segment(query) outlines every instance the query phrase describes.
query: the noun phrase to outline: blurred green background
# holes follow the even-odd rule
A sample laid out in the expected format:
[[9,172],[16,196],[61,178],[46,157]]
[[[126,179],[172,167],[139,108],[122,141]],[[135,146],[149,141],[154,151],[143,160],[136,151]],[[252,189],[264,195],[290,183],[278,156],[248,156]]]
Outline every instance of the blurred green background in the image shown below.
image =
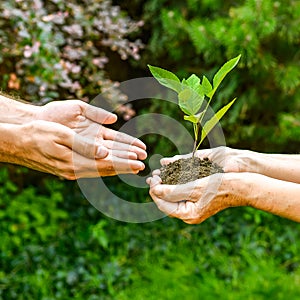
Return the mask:
[[[216,108],[237,95],[239,99],[221,123],[228,146],[265,152],[299,153],[300,139],[299,113],[300,101],[300,1],[220,0],[144,0],[121,1],[79,0],[22,0],[16,1],[9,0],[0,2],[0,89],[41,105],[55,99],[70,99],[77,98],[89,101],[102,92],[109,90],[108,99],[120,116],[120,125],[135,114],[157,112],[181,120],[182,116],[174,105],[149,100],[129,106],[125,103],[126,97],[118,89],[118,82],[133,78],[150,75],[146,67],[147,63],[168,69],[183,77],[193,73],[212,76],[221,64],[241,53],[242,59],[237,68],[227,78],[217,94]],[[199,225],[188,225],[178,220],[167,218],[144,224],[129,224],[110,219],[94,209],[82,195],[75,182],[64,181],[23,168],[1,165],[0,174],[0,227],[1,240],[0,283],[0,299],[219,299],[298,299],[300,295],[300,228],[298,224],[251,208],[234,208],[223,211]],[[107,178],[105,182],[115,192],[136,202],[150,201],[147,189],[135,189],[115,178]],[[149,135],[144,138],[150,154],[172,155],[177,153],[173,144],[159,136]]]

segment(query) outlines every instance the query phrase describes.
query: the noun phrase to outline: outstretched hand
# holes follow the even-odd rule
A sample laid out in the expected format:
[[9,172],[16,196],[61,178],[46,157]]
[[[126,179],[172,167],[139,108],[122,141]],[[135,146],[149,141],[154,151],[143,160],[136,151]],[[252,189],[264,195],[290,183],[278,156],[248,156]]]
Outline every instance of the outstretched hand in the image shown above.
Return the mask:
[[[88,139],[77,134],[71,129],[63,125],[57,123],[39,120],[30,122],[23,125],[10,125],[10,137],[14,142],[14,146],[12,150],[11,156],[7,162],[15,163],[21,165],[40,171],[50,173],[69,180],[74,180],[79,178],[83,178],[105,176],[112,176],[118,174],[130,173],[135,174],[144,169],[144,164],[140,161],[136,159],[127,159],[113,156],[110,150],[105,150],[109,152],[103,156],[102,149],[99,156],[99,149],[93,140]],[[86,156],[87,152],[87,148],[90,156]]]
[[[101,145],[102,157],[104,157],[110,153],[112,155],[116,157],[135,160],[136,159],[145,159],[147,155],[145,151],[146,147],[145,144],[138,139],[124,133],[118,132],[103,126],[103,125],[115,123],[117,119],[116,115],[97,107],[88,104],[79,100],[68,100],[66,101],[54,101],[42,106],[36,115],[36,119],[58,123],[67,126],[80,136],[94,141],[98,144]],[[91,149],[86,148],[84,153],[80,153],[87,157],[91,157]]]

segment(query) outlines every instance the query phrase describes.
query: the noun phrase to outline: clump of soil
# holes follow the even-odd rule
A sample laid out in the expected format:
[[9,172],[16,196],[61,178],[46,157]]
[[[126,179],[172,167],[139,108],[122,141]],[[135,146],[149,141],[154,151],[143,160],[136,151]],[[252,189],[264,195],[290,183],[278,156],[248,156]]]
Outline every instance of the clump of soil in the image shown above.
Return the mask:
[[217,164],[212,162],[207,158],[202,159],[195,157],[184,159],[180,159],[168,164],[168,165],[161,167],[161,172],[160,176],[163,184],[169,184],[173,185],[178,184],[182,184],[202,178],[216,173],[224,173],[223,169]]

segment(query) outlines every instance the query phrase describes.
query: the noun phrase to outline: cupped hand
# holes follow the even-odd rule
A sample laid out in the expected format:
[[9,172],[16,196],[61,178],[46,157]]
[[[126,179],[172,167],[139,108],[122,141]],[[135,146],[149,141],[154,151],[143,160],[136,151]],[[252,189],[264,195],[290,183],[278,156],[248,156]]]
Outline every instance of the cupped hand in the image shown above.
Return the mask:
[[18,161],[15,163],[40,171],[49,173],[71,180],[83,177],[89,177],[110,176],[118,174],[129,173],[135,174],[144,169],[144,164],[135,158],[115,156],[112,151],[94,142],[95,141],[75,133],[72,129],[61,124],[47,121],[34,121],[16,127],[15,134],[18,141],[16,148],[20,149],[18,155]]
[[[215,148],[200,150],[196,151],[195,156],[201,158],[208,158],[215,163],[219,164],[223,168],[224,172],[245,172],[249,171],[248,163],[248,159],[251,155],[251,151],[235,149],[223,146]],[[190,158],[192,155],[192,153],[184,155],[176,155],[172,157],[166,158],[161,159],[161,164],[166,165],[179,159]]]
[[124,133],[119,132],[105,127],[101,124],[111,124],[117,121],[117,116],[105,110],[88,104],[79,100],[67,100],[65,101],[54,101],[42,106],[36,114],[36,120],[43,120],[58,123],[66,126],[79,135],[88,139],[93,140],[110,150],[115,157],[123,158],[138,159],[144,160],[147,157],[145,144],[138,139]]
[[148,178],[147,182],[150,186],[150,195],[160,210],[171,217],[175,217],[180,219],[189,224],[198,224],[215,214],[229,207],[241,205],[242,201],[240,197],[240,190],[237,182],[239,181],[236,175],[238,173],[225,173],[215,174],[189,183],[178,185],[170,185],[162,184],[161,178],[159,176],[159,170],[155,170],[152,177]]

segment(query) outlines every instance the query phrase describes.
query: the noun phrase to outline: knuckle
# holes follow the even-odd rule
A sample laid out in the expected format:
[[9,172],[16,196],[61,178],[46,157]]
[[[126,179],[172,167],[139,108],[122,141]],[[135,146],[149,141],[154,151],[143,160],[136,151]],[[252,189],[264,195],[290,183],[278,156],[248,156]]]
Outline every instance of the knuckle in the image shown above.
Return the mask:
[[96,151],[94,147],[91,147],[88,143],[82,142],[84,143],[81,143],[79,147],[81,148],[80,151],[80,153],[86,157],[90,158],[94,158],[96,154]]
[[157,186],[155,186],[152,188],[152,192],[156,197],[160,198],[164,198],[165,194],[165,191]]
[[103,166],[99,166],[98,170],[99,169],[102,170],[100,169],[105,169],[105,171],[109,173],[115,171],[114,165],[111,163],[107,164],[104,168]]
[[198,200],[199,200],[200,196],[201,196],[200,194],[200,190],[198,186],[196,185],[190,190],[189,199],[190,200],[194,202]]
[[68,131],[64,130],[57,130],[55,133],[56,137],[61,141],[64,141],[68,139],[69,137],[70,136]]

